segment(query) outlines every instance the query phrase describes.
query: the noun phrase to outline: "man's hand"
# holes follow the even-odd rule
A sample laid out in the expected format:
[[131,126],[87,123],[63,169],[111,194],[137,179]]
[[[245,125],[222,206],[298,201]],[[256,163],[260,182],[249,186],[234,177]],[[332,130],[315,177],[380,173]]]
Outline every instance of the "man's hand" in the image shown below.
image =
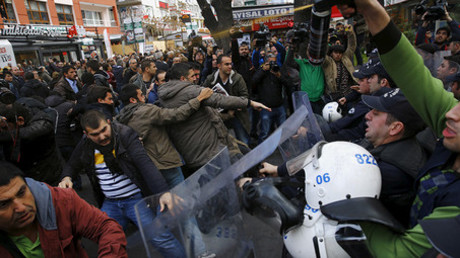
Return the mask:
[[339,99],[338,102],[340,105],[344,105],[346,102],[347,101],[345,97],[343,97]]
[[279,71],[277,72],[271,71],[272,75],[273,74],[278,78],[282,77],[281,76],[281,72]]
[[377,0],[355,0],[354,2],[357,8],[344,4],[337,6],[340,11],[345,18],[349,18],[357,12],[362,14],[365,20],[371,34],[375,35],[381,31],[387,26],[390,21],[390,17],[384,8]]
[[227,114],[232,118],[236,117],[235,116],[235,110],[228,110]]
[[262,163],[262,167],[259,171],[259,175],[263,177],[269,176],[272,177],[277,177],[278,175],[277,170],[278,166],[275,166],[269,163],[265,162]]
[[176,195],[169,193],[171,192],[167,192],[162,195],[161,195],[159,200],[160,208],[160,212],[162,212],[166,209],[164,208],[167,207],[170,214],[174,216],[175,214],[180,212],[181,208],[181,206],[184,202],[182,198],[181,198]]
[[71,177],[66,176],[68,177],[64,177],[61,181],[58,186],[61,188],[72,188],[73,184],[71,178]]
[[298,129],[296,134],[291,137],[294,139],[296,139],[300,137],[302,138],[306,137],[307,133],[308,133],[308,129],[306,127],[302,126],[301,125]]
[[266,106],[261,103],[254,101],[252,101],[251,99],[250,104],[255,110],[260,111],[263,109],[267,110],[271,112],[271,108],[266,107]]
[[197,97],[197,98],[200,102],[207,99],[213,94],[213,90],[209,88],[203,88],[200,93]]
[[447,20],[447,22],[452,22],[453,19],[451,18],[447,10],[447,6],[445,4],[444,9],[445,13],[443,17],[444,20]]

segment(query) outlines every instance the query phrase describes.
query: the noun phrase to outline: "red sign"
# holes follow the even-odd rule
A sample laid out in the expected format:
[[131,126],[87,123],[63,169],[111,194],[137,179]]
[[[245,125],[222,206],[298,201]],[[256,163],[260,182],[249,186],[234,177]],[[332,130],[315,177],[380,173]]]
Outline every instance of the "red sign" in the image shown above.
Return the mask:
[[264,18],[257,19],[253,19],[252,30],[255,31],[259,30],[260,26],[261,25],[258,24],[263,23],[268,26],[269,29],[278,29],[287,28],[291,27],[288,25],[293,24],[294,18],[293,16],[280,16],[282,17],[264,19]]
[[160,0],[159,4],[159,8],[166,9],[170,8],[169,7],[168,3],[162,2]]

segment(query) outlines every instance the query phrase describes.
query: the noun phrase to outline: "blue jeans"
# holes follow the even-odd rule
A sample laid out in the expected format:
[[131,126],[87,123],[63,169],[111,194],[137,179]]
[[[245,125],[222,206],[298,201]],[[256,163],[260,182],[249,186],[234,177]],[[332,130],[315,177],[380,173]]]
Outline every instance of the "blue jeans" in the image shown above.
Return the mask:
[[[202,238],[201,232],[198,230],[196,219],[192,216],[190,219],[183,221],[180,225],[182,231],[184,243],[187,249],[188,257],[196,257],[206,252],[206,248]],[[168,185],[171,189],[173,188],[185,180],[180,166],[175,168],[167,169],[160,170]]]
[[284,107],[283,105],[281,106],[276,108],[272,108],[272,111],[270,112],[266,110],[261,110],[260,113],[260,118],[261,122],[260,125],[259,144],[265,140],[267,138],[272,124],[275,124],[278,128],[286,119],[286,112]]
[[248,133],[244,127],[239,119],[235,117],[230,120],[231,125],[235,133],[236,139],[237,139],[245,143],[245,144],[249,144],[249,137]]
[[164,169],[160,170],[161,173],[165,179],[170,189],[174,188],[176,186],[185,180],[182,171],[181,167],[175,167],[177,168]]
[[[139,227],[134,208],[135,204],[142,200],[142,194],[138,193],[129,198],[120,200],[106,199],[104,201],[101,210],[107,213],[108,216],[114,219],[125,229],[129,221],[133,222],[137,226]],[[175,238],[173,234],[168,231],[168,232],[157,235],[151,239],[151,243],[154,248],[165,257],[181,258],[186,256],[184,248],[179,241]],[[155,215],[151,210],[144,206],[140,205],[139,215],[142,220],[142,224],[150,224],[154,219]]]

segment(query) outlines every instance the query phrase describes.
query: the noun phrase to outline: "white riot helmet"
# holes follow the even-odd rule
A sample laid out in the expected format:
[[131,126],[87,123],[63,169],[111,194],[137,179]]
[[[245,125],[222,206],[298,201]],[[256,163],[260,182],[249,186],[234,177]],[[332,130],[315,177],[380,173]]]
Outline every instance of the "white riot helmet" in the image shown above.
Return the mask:
[[336,102],[330,102],[325,105],[322,111],[323,118],[328,122],[334,122],[339,119],[342,118],[341,111],[341,110],[338,103]]
[[[302,226],[288,232],[284,235],[284,242],[289,252],[295,257],[348,257],[353,248],[346,251],[347,245],[339,245],[337,233],[345,226],[337,222],[371,221],[389,226],[396,230],[404,230],[391,216],[377,199],[381,189],[381,174],[374,157],[366,150],[360,146],[352,143],[340,141],[329,143],[323,141],[316,144],[313,148],[294,159],[286,163],[289,174],[292,175],[303,169],[305,173],[305,197],[307,204],[304,210],[304,220]],[[355,239],[364,240],[360,227],[355,224],[345,225],[356,233]]]

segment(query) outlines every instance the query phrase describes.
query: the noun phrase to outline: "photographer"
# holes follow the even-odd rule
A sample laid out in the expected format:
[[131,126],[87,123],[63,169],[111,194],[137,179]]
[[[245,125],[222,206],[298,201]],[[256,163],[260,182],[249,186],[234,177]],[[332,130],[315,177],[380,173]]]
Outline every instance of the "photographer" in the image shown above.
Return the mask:
[[[252,82],[259,96],[259,101],[265,105],[271,108],[271,112],[260,111],[260,120],[261,120],[259,137],[258,138],[258,143],[260,143],[268,137],[270,129],[274,123],[278,128],[286,119],[286,112],[283,103],[283,87],[287,88],[290,84],[281,74],[280,68],[276,61],[276,56],[272,54],[268,55],[264,64],[256,72],[253,78]],[[292,90],[288,90],[287,92],[292,92]]]
[[[440,51],[449,50],[448,46],[449,44],[448,40],[450,36],[457,38],[460,36],[460,30],[459,26],[460,24],[452,19],[447,11],[444,6],[445,11],[443,17],[439,17],[443,20],[446,20],[449,27],[442,27],[436,30],[434,41],[431,45],[435,47],[436,51]],[[425,36],[426,32],[429,28],[430,23],[435,22],[436,16],[432,13],[430,11],[426,11],[422,17],[423,23],[419,28],[416,35],[415,45],[417,46],[421,44],[425,43]]]

